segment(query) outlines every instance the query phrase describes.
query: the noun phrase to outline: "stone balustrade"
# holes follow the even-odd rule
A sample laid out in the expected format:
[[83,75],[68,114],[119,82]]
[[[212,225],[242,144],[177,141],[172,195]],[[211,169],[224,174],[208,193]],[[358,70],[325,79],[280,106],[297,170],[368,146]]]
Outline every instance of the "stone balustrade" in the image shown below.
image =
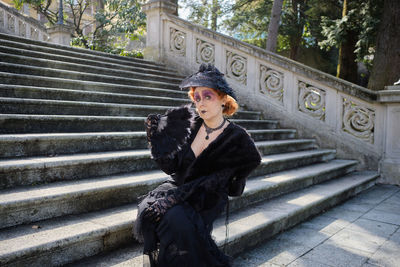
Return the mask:
[[283,127],[296,128],[300,137],[314,137],[322,148],[336,148],[338,157],[360,160],[359,169],[367,169],[380,170],[383,182],[400,184],[400,91],[396,88],[388,88],[379,92],[372,91],[311,68],[302,64],[192,23],[173,15],[177,6],[167,0],[151,0],[142,7],[147,16],[147,46],[145,50],[145,58],[165,63],[183,75],[195,72],[201,63],[212,63],[224,73],[228,81],[236,91],[240,103],[263,112],[265,118],[279,119]]
[[29,17],[23,15],[13,8],[10,7],[1,2],[0,3],[0,31],[9,34],[15,35],[26,38],[34,40],[43,41],[48,41],[50,37],[46,30],[44,26],[37,21]]

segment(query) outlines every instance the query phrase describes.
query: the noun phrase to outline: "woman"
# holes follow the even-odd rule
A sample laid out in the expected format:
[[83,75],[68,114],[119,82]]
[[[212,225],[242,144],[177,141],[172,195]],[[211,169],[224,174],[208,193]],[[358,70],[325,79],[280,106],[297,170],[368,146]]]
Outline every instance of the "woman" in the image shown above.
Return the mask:
[[238,107],[233,90],[229,86],[220,72],[214,66],[202,64],[198,71],[181,82],[180,88],[190,88],[188,95],[195,105],[198,116],[187,106],[171,109],[164,115],[149,115],[145,124],[152,156],[162,170],[172,177],[147,195],[139,204],[138,215],[134,230],[135,237],[144,243],[144,254],[149,256],[150,266],[230,266],[230,259],[220,251],[211,236],[213,222],[223,211],[228,202],[228,196],[238,196],[242,194],[248,174],[260,164],[261,157],[248,133],[244,129],[224,118],[235,113]]

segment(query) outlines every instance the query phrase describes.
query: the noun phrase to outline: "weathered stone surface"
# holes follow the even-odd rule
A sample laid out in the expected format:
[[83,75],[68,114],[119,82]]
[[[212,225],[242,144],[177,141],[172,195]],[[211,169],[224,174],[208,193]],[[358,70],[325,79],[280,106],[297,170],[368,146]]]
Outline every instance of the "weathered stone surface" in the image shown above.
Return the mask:
[[187,99],[187,95],[181,91],[158,88],[146,87],[141,85],[137,86],[105,83],[103,82],[93,81],[77,80],[53,77],[21,74],[2,72],[0,72],[0,78],[3,84],[9,85],[34,86],[52,88],[68,89],[89,91],[102,92],[112,92],[125,94],[160,95],[169,97],[182,98]]
[[61,55],[69,55],[80,58],[93,58],[95,57],[103,61],[112,62],[123,62],[128,65],[133,65],[139,63],[142,65],[146,65],[157,66],[161,69],[165,69],[163,64],[157,62],[134,58],[130,58],[97,51],[59,45],[47,42],[40,42],[32,40],[10,35],[4,34],[0,34],[0,38],[3,40],[6,40],[13,43],[12,46],[9,42],[8,46],[14,47],[15,46],[20,47],[19,44],[28,44],[30,50],[34,50],[39,49],[47,53]]
[[[352,266],[373,267],[382,266],[397,267],[399,260],[398,256],[400,252],[400,227],[396,225],[363,218],[361,217],[357,219],[352,223],[339,219],[330,218],[325,215],[320,215],[296,226],[290,230],[275,236],[275,237],[248,251],[240,254],[237,258],[237,266],[258,266],[258,263],[269,264],[273,264],[275,258],[281,258],[280,255],[285,255],[282,259],[293,259],[289,265],[284,263],[280,266]],[[389,199],[397,195],[400,189],[396,186],[380,185],[376,185],[355,196],[353,196],[351,200],[337,206],[343,210],[349,209],[348,203],[351,202],[350,207],[354,207],[357,199],[360,203],[368,197],[373,198],[373,193],[380,192],[381,195],[390,195]],[[293,251],[293,247],[310,244],[310,246],[306,252],[300,254]],[[381,202],[369,203],[370,209],[379,209],[387,204],[384,200]],[[318,236],[322,240],[321,233],[325,234],[326,239],[322,243],[318,243]],[[303,231],[305,227],[319,232],[313,233],[307,231]],[[369,210],[364,208],[361,212],[366,215]],[[252,259],[255,258],[257,264],[253,264]],[[385,213],[389,214],[391,213],[388,209]],[[272,257],[270,251],[274,252]],[[252,258],[247,255],[254,255]],[[280,243],[276,242],[278,239]]]

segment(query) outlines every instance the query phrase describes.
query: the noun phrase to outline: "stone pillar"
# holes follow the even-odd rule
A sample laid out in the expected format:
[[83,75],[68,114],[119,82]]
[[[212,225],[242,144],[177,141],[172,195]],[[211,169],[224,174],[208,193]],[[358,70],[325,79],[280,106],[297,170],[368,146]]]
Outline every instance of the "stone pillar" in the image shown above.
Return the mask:
[[50,41],[53,43],[69,46],[70,45],[71,37],[73,33],[73,29],[70,27],[66,25],[62,24],[57,24],[47,29],[48,34],[49,32],[50,37]]
[[142,7],[143,12],[146,13],[147,19],[147,28],[146,43],[146,47],[144,51],[144,58],[152,61],[161,62],[163,58],[162,52],[163,32],[162,26],[163,28],[162,17],[161,19],[163,13],[176,14],[177,10],[177,5],[169,0],[150,0],[146,3]]
[[385,123],[386,127],[385,132],[385,141],[383,158],[380,164],[380,171],[382,178],[382,182],[387,183],[400,185],[400,86],[386,86],[385,90],[379,91],[379,99],[381,102],[385,102],[386,106]]

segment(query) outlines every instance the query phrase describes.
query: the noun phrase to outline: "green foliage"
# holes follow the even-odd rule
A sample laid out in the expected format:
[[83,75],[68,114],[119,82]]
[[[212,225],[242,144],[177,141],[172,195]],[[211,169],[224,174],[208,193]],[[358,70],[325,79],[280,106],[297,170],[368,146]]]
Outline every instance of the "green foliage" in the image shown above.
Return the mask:
[[[269,20],[272,8],[273,0],[237,0],[231,8],[231,16],[224,21],[223,24],[229,34],[233,35],[238,38],[242,40],[246,40],[251,42],[252,39],[260,41],[254,42],[261,44],[266,43],[266,39],[268,28]],[[265,40],[261,42],[262,38]]]
[[[82,0],[64,0],[64,12],[65,23],[74,27],[74,34],[71,45],[81,47],[123,55],[142,57],[142,52],[138,51],[129,52],[124,48],[129,40],[136,40],[143,35],[146,27],[145,15],[141,10],[141,0],[100,0],[96,1]],[[20,8],[26,3],[31,5],[34,9],[46,16],[50,24],[55,24],[57,21],[57,14],[49,10],[52,0],[13,0],[16,6]],[[86,10],[93,4],[96,11],[91,25],[83,25],[83,18]],[[85,35],[82,28],[88,26],[92,27],[92,32]]]
[[179,0],[179,6],[183,7],[189,10],[188,20],[189,20],[195,23],[203,26],[207,28],[213,28],[213,19],[217,20],[214,30],[218,30],[220,26],[220,22],[223,16],[229,13],[230,5],[229,0],[200,0],[196,1],[190,0]]
[[19,10],[23,7],[23,4],[29,4],[38,12],[42,14],[47,18],[50,23],[51,24],[55,24],[57,21],[58,16],[56,12],[54,12],[49,9],[53,1],[54,0],[13,0],[13,3],[15,7]]
[[350,1],[348,5],[348,11],[346,16],[334,19],[324,16],[321,17],[321,23],[323,39],[318,43],[322,49],[329,50],[333,47],[339,47],[340,43],[345,42],[348,37],[348,32],[357,33],[357,40],[355,52],[357,56],[357,60],[364,63],[369,67],[373,66],[371,61],[375,48],[376,38],[382,10],[383,6],[383,1],[377,0],[368,0],[364,1],[358,0],[360,1]]
[[104,9],[100,9],[95,13],[96,27],[92,34],[88,39],[88,47],[102,51],[113,50],[113,44],[118,43],[122,40],[137,40],[140,35],[143,35],[145,28],[145,14],[141,10],[140,3],[136,0],[104,0]]

